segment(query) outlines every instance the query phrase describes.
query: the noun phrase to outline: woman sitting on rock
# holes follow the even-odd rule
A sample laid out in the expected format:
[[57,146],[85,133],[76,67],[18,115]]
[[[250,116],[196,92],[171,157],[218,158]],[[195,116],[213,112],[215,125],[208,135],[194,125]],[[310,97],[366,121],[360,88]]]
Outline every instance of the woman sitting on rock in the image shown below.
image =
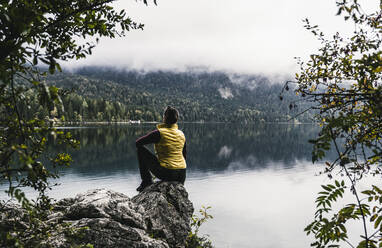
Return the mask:
[[[138,139],[136,141],[137,152],[140,172],[142,182],[136,190],[140,192],[145,188],[153,183],[153,181],[151,173],[156,177],[164,181],[176,181],[184,184],[186,176],[186,146],[185,137],[182,131],[178,129],[177,120],[178,122],[179,113],[175,108],[168,106],[165,110],[163,116],[163,121],[164,123],[157,125],[157,129]],[[156,155],[152,154],[144,145],[150,144],[154,144],[155,151]]]

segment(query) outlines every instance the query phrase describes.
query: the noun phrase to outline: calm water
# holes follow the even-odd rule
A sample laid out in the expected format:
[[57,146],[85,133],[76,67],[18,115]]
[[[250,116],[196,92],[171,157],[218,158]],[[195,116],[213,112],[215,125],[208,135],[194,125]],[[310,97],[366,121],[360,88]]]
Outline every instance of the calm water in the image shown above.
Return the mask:
[[[239,126],[223,124],[180,124],[180,128],[184,131],[187,140],[188,156],[187,160],[188,172],[185,186],[197,211],[203,205],[212,207],[210,212],[215,218],[204,224],[201,231],[208,234],[216,247],[309,247],[310,240],[302,230],[313,217],[314,207],[314,200],[322,182],[329,181],[324,177],[314,176],[319,170],[318,166],[310,163],[311,146],[306,142],[318,132],[313,125],[292,125],[272,124]],[[60,184],[50,194],[56,198],[68,197],[95,188],[105,188],[115,190],[133,197],[136,193],[135,189],[139,184],[139,174],[135,151],[135,139],[154,128],[154,124],[77,128],[70,130],[75,137],[81,141],[81,149],[71,152],[74,160],[73,166],[61,171],[61,177],[56,181]],[[56,146],[52,144],[48,151],[54,152]]]

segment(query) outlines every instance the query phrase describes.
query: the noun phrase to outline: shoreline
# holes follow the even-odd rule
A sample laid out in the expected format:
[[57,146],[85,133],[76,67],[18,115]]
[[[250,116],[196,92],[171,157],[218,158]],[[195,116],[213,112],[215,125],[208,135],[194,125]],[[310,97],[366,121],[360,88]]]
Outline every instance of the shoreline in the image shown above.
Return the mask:
[[[68,122],[54,123],[53,127],[57,128],[68,127],[75,125],[78,127],[85,127],[93,125],[100,126],[124,125],[135,125],[154,124],[158,124],[162,122],[150,121],[118,121],[114,122],[102,121],[87,121],[85,122]],[[318,124],[315,122],[222,122],[212,121],[208,122],[204,121],[199,121],[195,122],[189,121],[186,121],[182,122],[177,122],[180,124],[233,124],[240,125],[261,124],[259,125],[266,124],[270,124],[291,125],[311,125]]]

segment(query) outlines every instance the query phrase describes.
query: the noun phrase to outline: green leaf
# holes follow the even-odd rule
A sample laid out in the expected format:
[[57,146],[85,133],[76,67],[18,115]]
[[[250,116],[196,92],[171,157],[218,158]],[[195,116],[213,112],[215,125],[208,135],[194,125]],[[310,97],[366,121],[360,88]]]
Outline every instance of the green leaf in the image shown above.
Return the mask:
[[371,223],[372,222],[379,216],[376,214],[374,214],[370,219]]
[[321,187],[325,190],[329,192],[333,190],[332,189],[329,185],[321,185]]
[[380,224],[382,220],[382,216],[378,216],[378,217],[374,223],[374,228],[377,229]]
[[49,67],[49,72],[50,74],[54,74],[55,70],[55,66],[51,64]]

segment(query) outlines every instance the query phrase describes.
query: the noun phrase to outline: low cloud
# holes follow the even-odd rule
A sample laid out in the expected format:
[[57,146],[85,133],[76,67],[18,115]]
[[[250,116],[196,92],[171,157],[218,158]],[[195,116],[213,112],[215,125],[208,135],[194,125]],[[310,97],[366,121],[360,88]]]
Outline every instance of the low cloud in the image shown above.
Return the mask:
[[227,99],[233,98],[233,95],[230,88],[224,87],[226,88],[219,88],[218,91],[220,95],[222,98]]
[[[276,74],[293,75],[298,70],[294,57],[300,57],[304,58],[316,51],[320,44],[310,33],[303,28],[302,19],[309,17],[312,23],[317,24],[329,35],[337,31],[346,32],[353,29],[353,25],[345,25],[342,17],[335,16],[337,10],[335,2],[331,0],[292,0],[288,1],[278,0],[273,1],[247,0],[196,0],[192,1],[182,0],[159,1],[157,6],[150,4],[146,6],[140,1],[126,1],[121,0],[114,2],[117,10],[124,9],[135,21],[144,23],[146,28],[142,31],[129,31],[126,37],[111,39],[101,39],[92,56],[84,60],[66,65],[70,67],[76,67],[82,65],[100,65],[113,66],[141,70],[178,70],[183,71],[190,67],[196,67],[201,66],[205,68],[242,73],[272,75]],[[378,0],[369,0],[362,2],[378,7]]]
[[221,146],[220,152],[219,150],[218,156],[220,159],[224,158],[228,158],[231,154],[233,149],[227,146],[223,146],[222,148]]

